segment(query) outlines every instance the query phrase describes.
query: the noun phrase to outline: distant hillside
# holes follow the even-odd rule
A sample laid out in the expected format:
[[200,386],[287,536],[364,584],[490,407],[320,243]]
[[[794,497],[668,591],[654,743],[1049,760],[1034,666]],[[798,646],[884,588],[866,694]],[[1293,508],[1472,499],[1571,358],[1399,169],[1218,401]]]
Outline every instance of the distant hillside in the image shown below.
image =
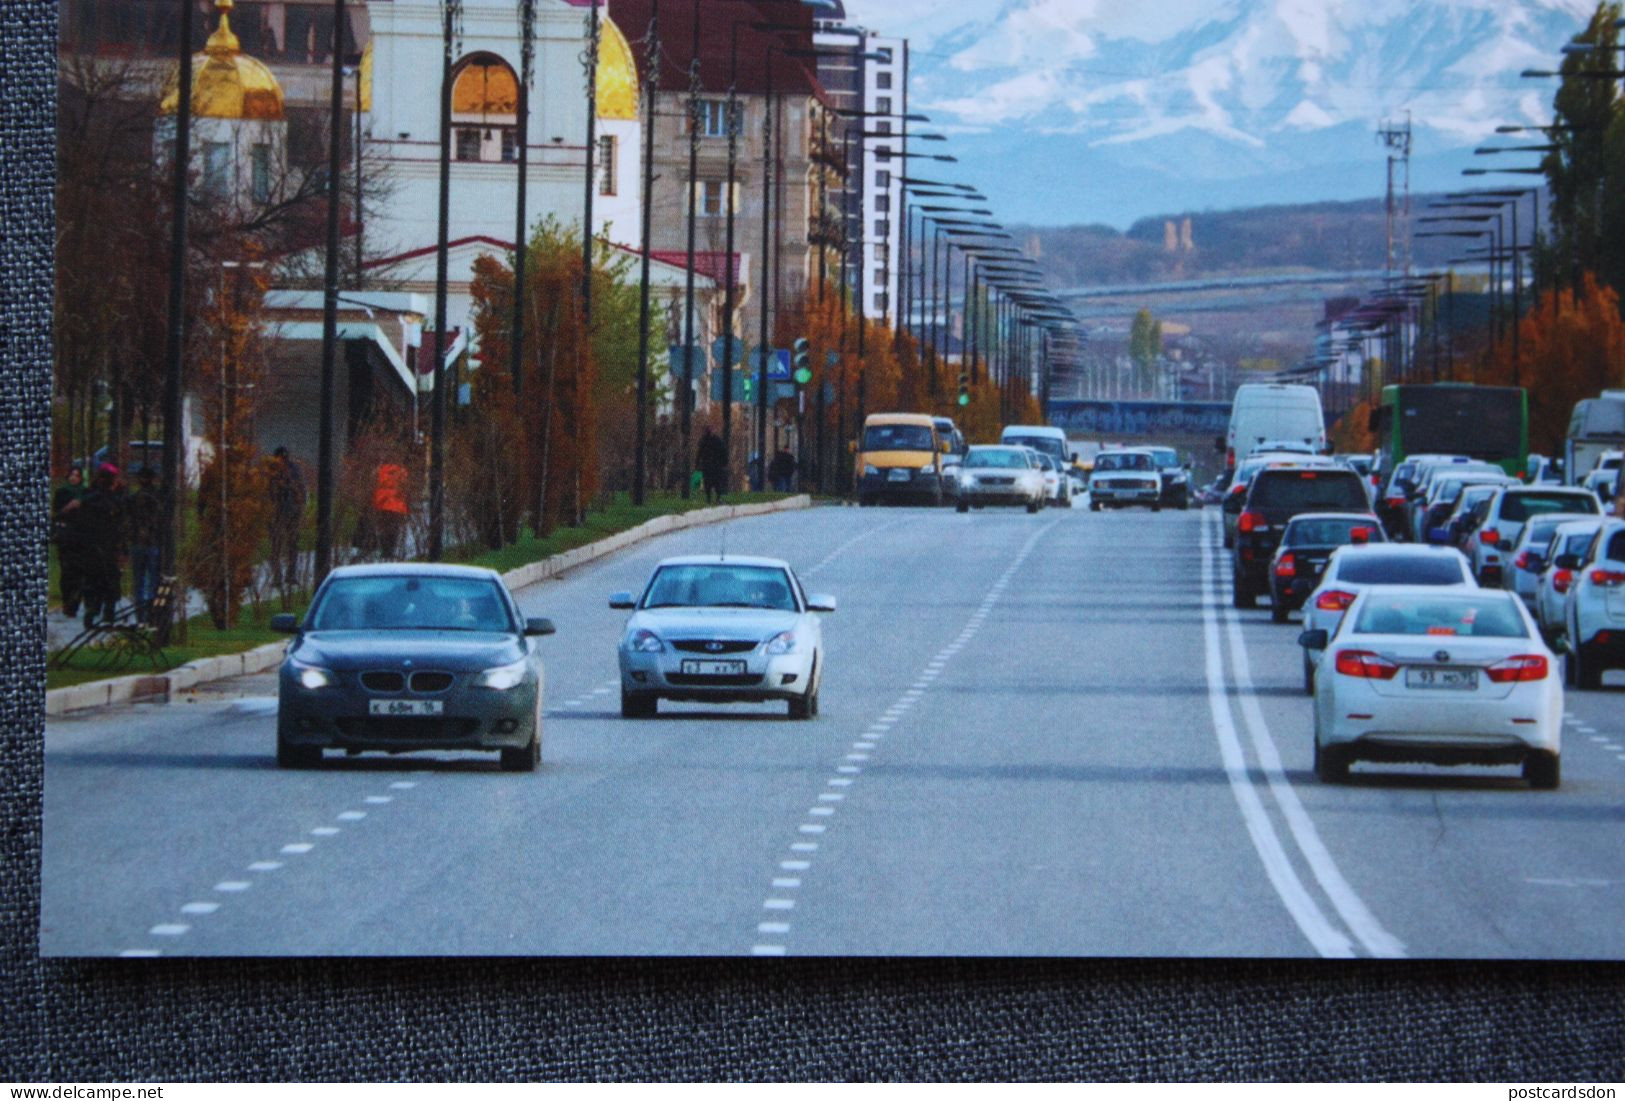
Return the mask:
[[[1017,238],[1037,247],[1052,287],[1070,287],[1157,282],[1269,271],[1337,271],[1382,269],[1386,258],[1386,219],[1383,199],[1170,214],[1136,221],[1126,233],[1105,225],[1017,228]],[[1419,266],[1441,265],[1461,253],[1464,242],[1453,240],[1415,240],[1414,263]],[[1413,218],[1426,212],[1426,204],[1434,196],[1412,196]]]

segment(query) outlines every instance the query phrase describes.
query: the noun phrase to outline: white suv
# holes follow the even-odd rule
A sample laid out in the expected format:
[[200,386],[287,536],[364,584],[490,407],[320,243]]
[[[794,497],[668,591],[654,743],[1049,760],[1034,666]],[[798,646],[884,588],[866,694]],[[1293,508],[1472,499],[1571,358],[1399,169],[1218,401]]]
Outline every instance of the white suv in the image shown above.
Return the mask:
[[1504,556],[1516,542],[1525,522],[1535,516],[1556,513],[1568,513],[1580,516],[1596,516],[1602,513],[1600,501],[1592,491],[1571,487],[1541,486],[1514,486],[1498,491],[1491,501],[1483,521],[1467,540],[1464,551],[1480,584],[1487,587],[1500,587],[1504,566]]
[[1567,596],[1567,667],[1571,683],[1582,689],[1599,689],[1604,669],[1625,667],[1625,520],[1612,519],[1604,521],[1583,556],[1565,556],[1553,564],[1572,570],[1573,576]]

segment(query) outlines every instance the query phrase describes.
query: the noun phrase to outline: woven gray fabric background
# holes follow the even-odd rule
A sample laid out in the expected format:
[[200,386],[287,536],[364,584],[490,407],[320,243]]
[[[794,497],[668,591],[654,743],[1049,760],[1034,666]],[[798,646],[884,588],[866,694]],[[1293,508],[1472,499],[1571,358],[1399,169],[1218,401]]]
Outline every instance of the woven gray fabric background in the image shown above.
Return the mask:
[[1233,963],[1164,961],[535,961],[43,962],[37,957],[42,751],[47,406],[49,393],[55,29],[55,0],[0,0],[0,247],[4,257],[0,424],[0,533],[5,561],[0,596],[0,798],[5,847],[0,872],[0,1080],[50,1082],[147,1079],[1080,1079],[1209,1078],[1619,1080],[1625,1073],[1625,966],[1599,965]]

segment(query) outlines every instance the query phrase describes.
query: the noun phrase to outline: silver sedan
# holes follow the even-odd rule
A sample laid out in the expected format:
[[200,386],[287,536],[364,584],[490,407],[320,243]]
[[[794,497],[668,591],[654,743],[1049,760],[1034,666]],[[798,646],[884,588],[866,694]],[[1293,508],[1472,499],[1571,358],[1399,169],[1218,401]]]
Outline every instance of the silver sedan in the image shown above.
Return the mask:
[[633,610],[618,648],[623,718],[653,718],[660,699],[711,702],[787,701],[790,718],[808,719],[817,714],[824,659],[819,613],[835,611],[834,597],[806,593],[788,563],[776,559],[734,556],[691,556],[666,559],[657,565],[639,598],[622,591],[611,596],[610,607]]

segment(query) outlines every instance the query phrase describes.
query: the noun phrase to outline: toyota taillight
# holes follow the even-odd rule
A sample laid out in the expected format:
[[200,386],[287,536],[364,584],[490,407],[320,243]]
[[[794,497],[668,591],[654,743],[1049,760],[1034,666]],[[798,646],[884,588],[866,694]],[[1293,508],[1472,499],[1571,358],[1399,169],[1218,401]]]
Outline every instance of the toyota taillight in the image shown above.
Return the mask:
[[1277,561],[1274,571],[1277,577],[1290,578],[1295,576],[1296,572],[1295,558],[1293,554],[1289,552],[1282,555]]
[[1559,569],[1554,573],[1552,581],[1554,591],[1561,594],[1567,592],[1572,583],[1573,577],[1572,571],[1567,569]]
[[1336,655],[1334,667],[1337,673],[1352,677],[1382,680],[1390,680],[1397,674],[1399,666],[1373,652],[1357,650],[1344,650]]
[[1548,659],[1542,655],[1516,655],[1488,667],[1486,671],[1491,682],[1499,684],[1541,680],[1547,678],[1549,671]]
[[1322,592],[1316,601],[1316,607],[1321,610],[1342,612],[1347,610],[1354,598],[1355,594],[1335,589]]
[[1500,540],[1498,530],[1493,528],[1488,528],[1481,531],[1480,536],[1480,540],[1484,545],[1494,546],[1498,545]]
[[1242,511],[1238,519],[1238,531],[1245,533],[1250,533],[1266,525],[1265,518],[1262,513],[1252,510]]
[[1538,569],[1538,559],[1527,550],[1525,550],[1518,555],[1514,562],[1515,567],[1523,570],[1530,571]]
[[1594,569],[1590,575],[1590,579],[1593,584],[1604,586],[1609,586],[1625,584],[1625,572],[1602,569]]

